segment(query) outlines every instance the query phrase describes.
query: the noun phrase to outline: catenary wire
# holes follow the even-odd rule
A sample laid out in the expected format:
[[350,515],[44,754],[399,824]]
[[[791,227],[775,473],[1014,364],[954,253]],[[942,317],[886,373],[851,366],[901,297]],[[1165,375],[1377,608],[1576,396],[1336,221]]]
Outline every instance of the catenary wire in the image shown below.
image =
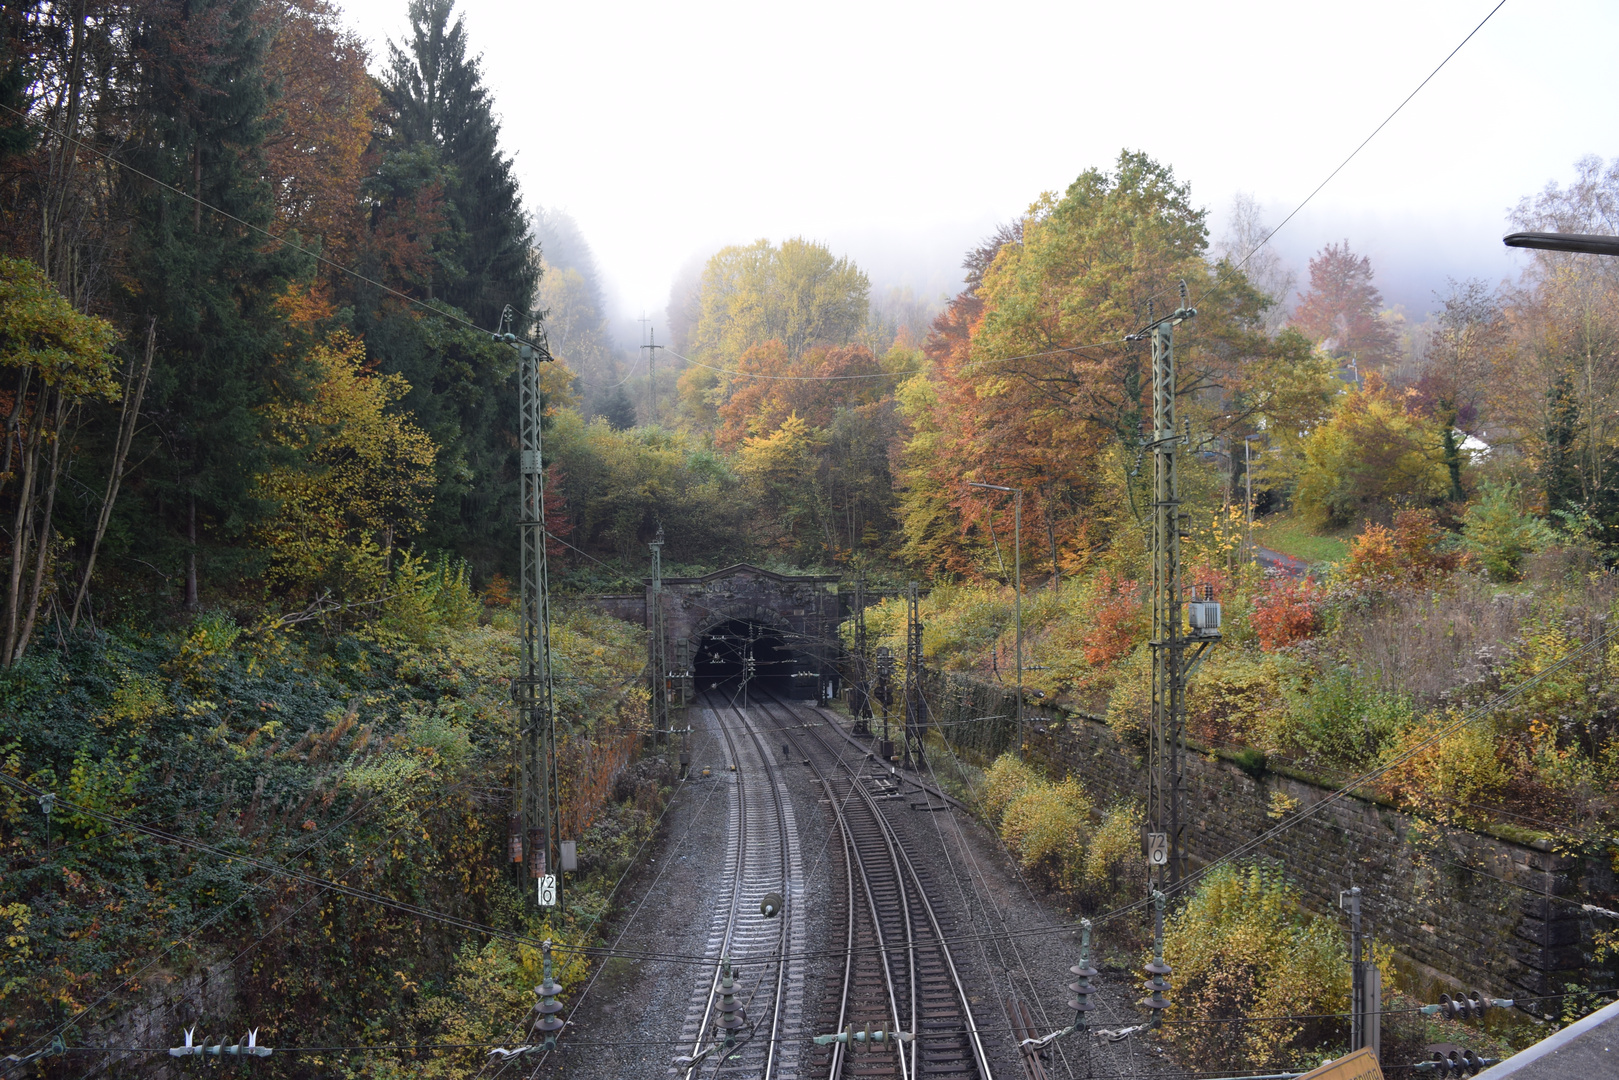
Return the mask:
[[1335,168],[1273,229],[1269,230],[1251,250],[1199,294],[1199,299],[1218,287],[1226,273],[1238,271],[1274,238],[1276,234],[1308,206],[1313,200],[1410,102],[1490,20],[1505,4],[1507,0],[1500,0],[1485,16],[1395,108],[1366,138],[1361,141],[1339,165]]

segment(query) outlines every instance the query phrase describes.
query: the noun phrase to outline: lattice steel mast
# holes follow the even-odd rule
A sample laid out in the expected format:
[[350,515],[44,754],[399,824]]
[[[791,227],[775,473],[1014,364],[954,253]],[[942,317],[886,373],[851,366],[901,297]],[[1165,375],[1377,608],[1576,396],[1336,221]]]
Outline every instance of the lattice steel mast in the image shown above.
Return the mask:
[[[522,341],[509,331],[496,338],[516,346],[519,358],[520,518],[519,673],[512,686],[519,724],[519,781],[514,803],[527,835],[526,862],[529,875],[537,880],[555,874],[555,902],[561,904],[560,845],[560,806],[556,756],[554,701],[552,687],[544,471],[542,452],[543,397],[540,385],[540,364],[552,361],[541,331],[538,344]],[[507,307],[501,327],[510,326],[512,311]]]
[[[1197,314],[1187,303],[1185,282],[1181,283],[1181,306],[1165,319],[1153,320],[1149,302],[1149,324],[1126,340],[1150,339],[1152,356],[1153,428],[1150,444],[1154,455],[1153,525],[1152,696],[1148,751],[1149,783],[1147,807],[1148,831],[1168,847],[1155,867],[1161,885],[1177,882],[1186,873],[1181,800],[1186,682],[1191,669],[1207,644],[1218,637],[1218,605],[1208,604],[1212,612],[1207,618],[1200,603],[1191,636],[1183,619],[1180,547],[1183,519],[1179,485],[1178,452],[1187,435],[1177,430],[1176,409],[1177,388],[1173,346],[1175,326]],[[1188,647],[1196,645],[1196,653],[1188,664]],[[1154,844],[1149,836],[1149,864]]]

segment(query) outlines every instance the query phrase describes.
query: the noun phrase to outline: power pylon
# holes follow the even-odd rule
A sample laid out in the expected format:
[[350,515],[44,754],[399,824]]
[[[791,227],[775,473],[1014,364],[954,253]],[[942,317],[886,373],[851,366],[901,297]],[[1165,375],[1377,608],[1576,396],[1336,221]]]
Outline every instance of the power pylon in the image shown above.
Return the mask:
[[[560,842],[560,809],[552,681],[542,428],[543,404],[539,373],[541,363],[552,361],[541,331],[538,344],[519,340],[512,332],[496,333],[496,339],[516,346],[519,358],[520,516],[520,594],[519,603],[520,671],[513,683],[513,698],[518,712],[520,744],[514,818],[519,816],[527,834],[527,863],[529,874],[537,880],[554,875],[553,903],[561,905]],[[502,329],[512,324],[512,313],[509,306],[503,314]]]

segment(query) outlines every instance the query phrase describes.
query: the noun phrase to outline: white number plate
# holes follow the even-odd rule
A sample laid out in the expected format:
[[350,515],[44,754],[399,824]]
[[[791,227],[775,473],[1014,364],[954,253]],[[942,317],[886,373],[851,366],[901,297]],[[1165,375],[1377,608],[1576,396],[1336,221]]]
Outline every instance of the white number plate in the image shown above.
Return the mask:
[[557,906],[557,880],[555,875],[546,874],[537,878],[537,896],[538,904],[543,907],[552,907]]

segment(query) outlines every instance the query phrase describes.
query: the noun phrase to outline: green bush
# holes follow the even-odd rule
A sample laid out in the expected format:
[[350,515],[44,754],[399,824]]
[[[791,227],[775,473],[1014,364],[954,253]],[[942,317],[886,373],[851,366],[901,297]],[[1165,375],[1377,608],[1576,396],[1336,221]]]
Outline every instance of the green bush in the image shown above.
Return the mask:
[[1336,769],[1355,769],[1374,760],[1417,720],[1409,700],[1401,695],[1366,689],[1347,667],[1339,667],[1313,677],[1299,676],[1289,680],[1285,692],[1285,707],[1271,714],[1264,747],[1268,752],[1301,755],[1311,763]]
[[1520,578],[1523,558],[1546,547],[1555,540],[1555,531],[1542,520],[1524,510],[1522,497],[1517,485],[1510,483],[1484,485],[1479,497],[1468,508],[1463,519],[1463,535],[1465,546],[1482,564],[1494,581],[1515,581]]

